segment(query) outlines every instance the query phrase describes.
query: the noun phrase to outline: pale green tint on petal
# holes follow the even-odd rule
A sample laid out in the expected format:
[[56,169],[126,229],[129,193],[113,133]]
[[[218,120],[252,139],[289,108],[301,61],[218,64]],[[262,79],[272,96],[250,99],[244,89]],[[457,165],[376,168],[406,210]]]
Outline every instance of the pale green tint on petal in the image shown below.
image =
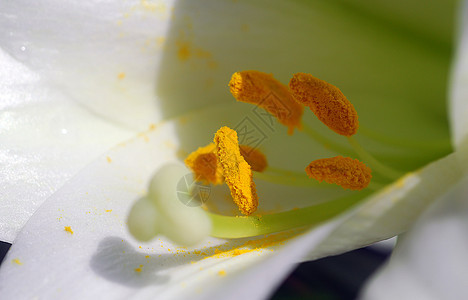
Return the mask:
[[0,49],[0,182],[1,186],[0,213],[0,240],[12,242],[23,225],[43,202],[84,166],[102,153],[122,140],[134,135],[134,132],[117,127],[104,121],[77,104],[69,95],[48,84],[42,76],[16,61]]
[[378,1],[370,0],[343,0],[338,2],[348,6],[348,8],[362,14],[379,20],[379,22],[388,24],[388,26],[397,29],[403,30],[408,34],[416,36],[421,40],[426,40],[438,43],[441,48],[446,47],[451,47],[453,41],[452,39],[454,35],[453,28],[453,14],[457,6],[457,1],[446,1],[440,0],[434,1],[416,0],[410,1],[402,0],[386,1],[382,0]]
[[138,0],[124,1],[76,1],[48,0],[39,2],[19,1],[1,1],[0,6],[0,47],[10,53],[13,57],[41,75],[44,79],[71,96],[73,100],[82,105],[93,113],[119,125],[138,130],[146,130],[151,123],[157,122],[160,118],[155,88],[158,77],[158,68],[174,1],[142,1]]
[[468,178],[466,177],[442,197],[419,219],[411,230],[399,239],[394,253],[386,266],[382,268],[368,284],[362,298],[375,300],[394,299],[457,299],[465,297],[468,293],[468,261],[467,257],[468,249],[468,241],[467,237],[468,225],[467,219],[468,211],[467,190]]
[[[286,85],[294,72],[308,72],[339,87],[355,106],[359,114],[362,129],[356,138],[364,144],[365,148],[389,164],[408,171],[451,152],[446,113],[446,85],[451,49],[446,42],[449,38],[440,32],[434,39],[418,36],[418,30],[413,31],[397,20],[393,22],[382,21],[371,12],[366,13],[337,1],[310,1],[306,2],[288,1],[203,1],[199,2],[179,1],[175,8],[160,72],[161,76],[157,86],[164,115],[168,117],[219,103],[231,103],[235,101],[228,89],[227,84],[235,71],[255,69],[273,74]],[[193,149],[205,143],[193,140],[204,135],[203,128],[193,125],[179,129],[182,146]],[[450,27],[452,13],[445,9],[439,11],[443,16],[439,20],[445,23],[444,28]],[[308,112],[304,117],[306,123],[313,123],[314,116]],[[262,120],[251,118],[255,125],[263,126]],[[314,159],[319,155],[311,149],[309,158]],[[239,123],[245,118],[245,114],[236,115]],[[312,126],[322,131],[323,124]],[[203,122],[210,123],[211,119],[204,116]],[[271,131],[265,132],[270,136],[280,131]],[[295,147],[299,146],[282,140],[286,144]],[[415,149],[415,145],[430,145]],[[412,13],[423,14],[424,9]],[[384,141],[376,139],[372,136],[381,137]],[[333,133],[329,133],[330,138],[334,139]]]

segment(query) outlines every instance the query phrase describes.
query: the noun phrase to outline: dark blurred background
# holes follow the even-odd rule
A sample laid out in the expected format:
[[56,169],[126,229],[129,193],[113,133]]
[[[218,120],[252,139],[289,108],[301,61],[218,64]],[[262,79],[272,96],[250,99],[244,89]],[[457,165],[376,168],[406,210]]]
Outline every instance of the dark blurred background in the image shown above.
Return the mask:
[[[384,263],[390,254],[390,250],[371,248],[373,247],[367,247],[340,255],[309,262],[301,263],[276,290],[271,299],[276,300],[305,299],[329,300],[340,299],[355,299],[364,283],[382,263]],[[0,241],[0,262],[2,262],[11,244]]]

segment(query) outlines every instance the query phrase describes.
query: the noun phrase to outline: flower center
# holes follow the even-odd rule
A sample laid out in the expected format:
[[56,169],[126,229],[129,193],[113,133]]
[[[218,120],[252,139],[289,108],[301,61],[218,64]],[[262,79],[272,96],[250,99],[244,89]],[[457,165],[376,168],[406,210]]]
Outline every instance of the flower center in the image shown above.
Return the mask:
[[[335,133],[346,137],[354,151],[366,164],[355,158],[340,156],[324,158],[314,158],[305,168],[305,175],[269,166],[265,155],[257,148],[247,145],[239,145],[236,131],[225,126],[220,128],[215,134],[213,143],[201,147],[186,157],[185,163],[192,171],[196,181],[216,185],[227,183],[233,200],[244,216],[229,217],[207,212],[205,219],[200,208],[194,210],[196,217],[204,224],[208,224],[207,219],[211,221],[211,236],[230,238],[253,236],[312,225],[332,217],[344,211],[369,194],[369,190],[376,190],[384,185],[371,177],[371,169],[382,178],[395,180],[402,174],[383,164],[366,151],[353,137],[359,128],[358,115],[354,107],[338,88],[309,74],[301,73],[295,74],[289,82],[289,87],[276,80],[272,75],[256,71],[243,71],[234,73],[229,84],[232,95],[239,101],[256,105],[264,109],[289,129],[287,134],[292,135],[295,129],[301,130],[314,139],[330,145],[326,139],[313,129],[302,124],[304,106],[309,107],[319,120]],[[260,216],[251,216],[257,209],[259,200],[257,195],[254,177],[281,184],[293,185],[302,184],[315,186],[322,181],[360,192],[309,207]],[[130,230],[137,237],[146,240],[158,233],[162,233],[175,241],[191,243],[207,234],[210,226],[203,226],[204,230],[185,236],[179,231],[170,230],[166,228],[183,228],[187,218],[177,218],[177,213],[173,212],[171,200],[165,200],[164,192],[157,193],[155,188],[149,188],[153,192],[140,201],[139,208],[137,204],[129,217]],[[176,178],[171,168],[163,169],[160,174],[153,178],[151,186],[159,186],[161,191],[170,185],[165,178]],[[156,223],[148,231],[144,225],[152,223],[139,219],[146,214],[169,220],[172,225],[155,229]],[[182,210],[188,215],[192,208]],[[339,146],[332,145],[336,150],[340,150]],[[173,191],[168,192],[174,198]]]
[[[373,167],[385,177],[394,178],[400,175],[379,162],[363,149],[351,136],[357,132],[359,125],[357,112],[354,107],[338,88],[309,74],[303,73],[295,74],[287,87],[270,75],[257,71],[242,71],[233,74],[229,84],[232,95],[239,101],[253,104],[263,108],[278,119],[280,123],[288,127],[288,134],[293,134],[294,128],[302,129],[303,106],[308,106],[313,112],[328,128],[341,135],[346,136],[358,155],[370,162]],[[237,133],[231,129],[224,127],[216,133],[215,140],[217,147],[213,152],[214,145],[201,148],[189,155],[185,162],[193,170],[195,177],[203,181],[219,184],[220,173],[226,178],[226,182],[230,188],[233,199],[243,214],[249,215],[255,211],[257,200],[253,198],[255,189],[251,174],[251,169],[261,173],[267,165],[265,156],[258,150],[251,161],[246,160],[246,153],[253,152],[254,148],[246,149],[250,151],[240,151],[237,142]],[[345,189],[361,190],[367,187],[371,180],[371,169],[359,160],[341,156],[313,160],[306,168],[306,173],[310,178],[336,184]],[[284,170],[269,168],[277,173],[287,173]],[[261,168],[257,165],[261,161]]]

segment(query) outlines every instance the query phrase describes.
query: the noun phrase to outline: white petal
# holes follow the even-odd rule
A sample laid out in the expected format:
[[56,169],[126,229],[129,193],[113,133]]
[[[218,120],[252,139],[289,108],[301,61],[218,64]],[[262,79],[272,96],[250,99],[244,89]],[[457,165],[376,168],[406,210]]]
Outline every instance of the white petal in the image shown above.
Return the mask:
[[450,116],[452,136],[452,143],[455,148],[461,148],[463,143],[467,143],[468,127],[468,45],[468,2],[464,1],[458,17],[459,24],[458,49],[453,64],[450,91]]
[[458,299],[468,294],[468,261],[467,257],[468,249],[468,239],[466,233],[468,229],[468,203],[466,195],[468,194],[468,177],[465,177],[461,182],[437,201],[417,222],[409,232],[399,239],[394,253],[387,265],[379,271],[377,275],[369,282],[363,296],[364,299]]
[[93,112],[114,122],[138,130],[146,130],[149,124],[157,121],[160,117],[156,94],[157,71],[174,1],[160,1],[156,2],[140,1],[62,1],[51,0],[40,3],[30,3],[26,1],[4,2],[0,3],[0,32],[3,37],[0,46],[17,59],[72,96],[73,100],[83,105]]
[[45,83],[41,76],[14,60],[0,49],[0,178],[2,194],[0,202],[0,240],[11,242],[28,219],[41,204],[48,197],[81,168],[110,147],[134,133],[107,123],[75,103],[70,97]]

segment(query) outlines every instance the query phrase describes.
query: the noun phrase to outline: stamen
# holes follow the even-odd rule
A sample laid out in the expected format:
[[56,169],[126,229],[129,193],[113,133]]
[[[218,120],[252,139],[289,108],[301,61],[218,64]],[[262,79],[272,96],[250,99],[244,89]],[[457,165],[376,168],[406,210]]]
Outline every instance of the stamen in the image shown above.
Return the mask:
[[335,157],[315,160],[308,165],[305,170],[308,176],[317,180],[320,182],[324,181],[328,183],[334,183],[346,189],[357,190],[362,190],[368,186],[372,178],[371,171],[366,165],[358,160],[347,157],[339,156]]
[[257,209],[258,203],[258,198],[255,185],[252,178],[252,172],[250,166],[241,155],[239,149],[237,132],[225,126],[221,128],[216,132],[214,140],[216,147],[216,151],[219,162],[223,170],[223,173],[225,180],[231,191],[232,198],[243,214],[248,215],[252,214]]
[[303,112],[303,106],[297,103],[289,91],[287,86],[278,81],[270,74],[257,71],[243,71],[234,73],[229,84],[232,95],[239,101],[257,105],[276,117],[280,123],[288,127],[288,134],[293,134],[295,128],[302,129],[301,120]]
[[309,107],[321,122],[340,135],[350,136],[356,133],[359,126],[357,113],[354,107],[337,87],[306,73],[298,73],[293,75],[293,78],[290,80],[289,87],[293,95],[298,102]]

